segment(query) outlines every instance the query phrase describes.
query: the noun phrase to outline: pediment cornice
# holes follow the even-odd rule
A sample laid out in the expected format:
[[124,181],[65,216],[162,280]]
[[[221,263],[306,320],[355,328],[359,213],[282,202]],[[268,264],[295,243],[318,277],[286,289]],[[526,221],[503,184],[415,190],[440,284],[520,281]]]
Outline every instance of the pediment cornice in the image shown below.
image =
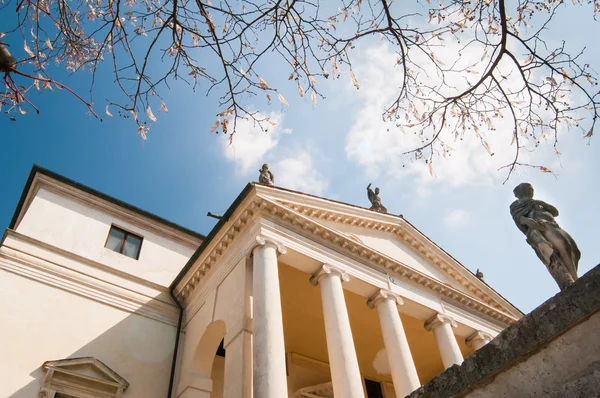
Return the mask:
[[[47,361],[41,366],[46,370],[53,370],[57,372],[68,374],[77,377],[115,386],[126,390],[129,386],[129,383],[122,377],[106,365],[94,357],[82,357],[80,358],[71,358],[52,361]],[[82,366],[86,366],[95,370],[105,377],[102,379],[83,374],[78,370],[71,370]]]
[[[432,249],[411,235],[407,229],[401,225],[353,216],[348,216],[328,210],[323,210],[291,203],[285,203],[257,194],[255,190],[238,207],[226,225],[215,236],[177,286],[176,293],[181,302],[186,302],[209,274],[224,253],[258,218],[263,217],[321,243],[371,266],[382,267],[397,274],[408,283],[422,286],[449,300],[460,304],[508,325],[520,317],[519,313],[496,299],[452,266]],[[357,225],[390,232],[410,240],[412,246],[442,270],[452,276],[473,295],[469,295],[453,287],[418,271],[365,245],[340,231],[336,231],[319,221],[323,219],[353,223]]]
[[[460,263],[429,239],[401,216],[381,215],[384,217],[376,217],[380,214],[364,209],[364,211],[370,213],[366,217],[333,210],[286,201],[277,201],[280,203],[307,217],[317,220],[328,221],[362,228],[370,230],[387,232],[406,244],[414,252],[421,256],[470,292],[477,298],[498,309],[502,309],[510,304],[492,289],[485,285],[474,275]],[[499,303],[504,302],[504,306]]]

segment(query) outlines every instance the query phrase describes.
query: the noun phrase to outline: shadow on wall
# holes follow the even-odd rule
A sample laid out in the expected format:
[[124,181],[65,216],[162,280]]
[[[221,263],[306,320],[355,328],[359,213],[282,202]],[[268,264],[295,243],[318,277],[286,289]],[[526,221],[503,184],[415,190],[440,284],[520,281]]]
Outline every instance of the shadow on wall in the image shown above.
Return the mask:
[[[0,396],[3,390],[9,398],[28,398],[37,397],[46,373],[41,366],[46,361],[90,356],[98,359],[130,383],[124,396],[132,398],[167,398],[176,330],[176,325],[167,324],[135,313],[131,313],[61,290],[11,274],[0,271],[1,279],[14,277],[26,281],[27,290],[35,292],[35,300],[13,300],[4,306],[10,315],[9,339],[11,347],[7,346],[11,365],[4,374],[8,379],[0,384]],[[52,303],[54,312],[48,315],[48,302]],[[149,303],[135,312],[142,312]]]

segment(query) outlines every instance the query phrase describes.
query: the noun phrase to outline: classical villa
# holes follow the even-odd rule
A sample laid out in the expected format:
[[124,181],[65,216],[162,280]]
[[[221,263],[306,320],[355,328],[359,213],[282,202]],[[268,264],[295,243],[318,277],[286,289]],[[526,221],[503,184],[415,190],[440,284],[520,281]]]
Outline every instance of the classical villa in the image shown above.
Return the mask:
[[376,212],[369,209],[258,183],[249,183],[206,237],[46,170],[34,166],[0,248],[0,312],[3,326],[0,335],[0,398],[243,398],[322,397],[353,398],[404,397],[449,367],[458,364],[524,314],[399,215]]

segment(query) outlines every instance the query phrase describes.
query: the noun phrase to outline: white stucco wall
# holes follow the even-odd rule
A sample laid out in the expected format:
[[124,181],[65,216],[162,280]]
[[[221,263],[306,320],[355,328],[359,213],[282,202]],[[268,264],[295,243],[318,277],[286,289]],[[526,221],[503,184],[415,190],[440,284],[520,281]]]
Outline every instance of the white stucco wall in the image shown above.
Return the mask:
[[0,270],[0,311],[2,322],[0,333],[0,397],[21,398],[36,397],[45,373],[40,367],[45,361],[90,356],[97,358],[131,383],[124,396],[128,398],[165,398],[167,394],[176,327],[135,314],[124,311],[24,277]]
[[[49,244],[161,285],[168,286],[192,255],[196,248],[172,240],[109,213],[64,196],[59,195],[41,187],[15,230],[18,232]],[[112,224],[144,237],[138,261],[105,248],[106,239]]]

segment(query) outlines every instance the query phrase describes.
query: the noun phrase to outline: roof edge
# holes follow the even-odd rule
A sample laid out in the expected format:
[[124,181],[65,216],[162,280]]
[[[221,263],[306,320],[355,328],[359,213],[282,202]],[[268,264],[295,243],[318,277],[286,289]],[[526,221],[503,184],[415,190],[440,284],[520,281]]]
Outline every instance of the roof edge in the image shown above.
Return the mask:
[[169,290],[173,291],[178,283],[182,280],[185,275],[204,251],[206,247],[208,247],[214,238],[225,224],[229,221],[230,218],[238,207],[255,187],[255,182],[249,182],[240,193],[221,218],[213,228],[205,239],[185,265],[177,275],[169,287]]
[[100,198],[121,207],[134,212],[198,239],[205,240],[206,236],[142,209],[120,200],[80,183],[38,165],[34,164],[31,170],[12,218],[8,228],[14,230],[15,226],[20,215],[32,185],[35,180],[37,173],[44,175],[65,184]]

